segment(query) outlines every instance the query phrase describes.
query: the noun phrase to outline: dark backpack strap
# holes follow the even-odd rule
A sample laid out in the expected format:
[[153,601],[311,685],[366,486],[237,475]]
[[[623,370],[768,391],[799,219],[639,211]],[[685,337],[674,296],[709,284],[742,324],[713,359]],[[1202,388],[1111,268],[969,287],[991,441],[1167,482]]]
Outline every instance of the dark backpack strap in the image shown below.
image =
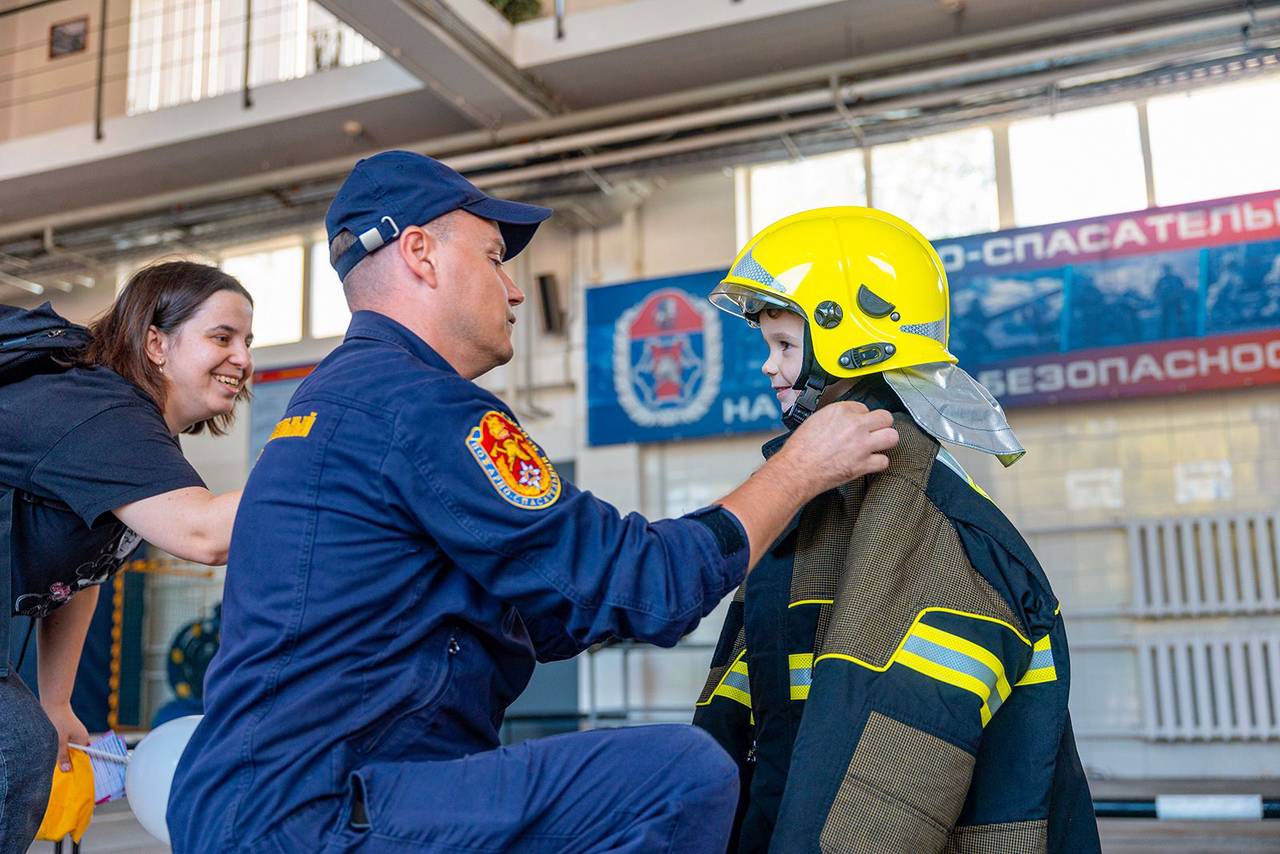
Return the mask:
[[7,487],[0,487],[0,679],[5,679],[9,673],[10,630],[13,607],[12,592],[12,567],[11,562],[14,489]]

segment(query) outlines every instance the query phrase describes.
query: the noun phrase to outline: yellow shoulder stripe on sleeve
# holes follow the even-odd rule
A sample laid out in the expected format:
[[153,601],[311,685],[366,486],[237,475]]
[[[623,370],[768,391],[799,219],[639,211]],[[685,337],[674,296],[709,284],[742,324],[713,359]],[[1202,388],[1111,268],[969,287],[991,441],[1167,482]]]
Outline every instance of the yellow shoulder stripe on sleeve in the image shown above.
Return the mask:
[[[924,609],[918,615],[886,665],[877,666],[848,655],[837,653],[827,653],[817,657],[818,662],[829,659],[844,660],[881,673],[897,663],[929,677],[972,693],[978,698],[980,722],[984,727],[1013,691],[1003,661],[987,648],[969,639],[924,623],[922,619],[928,612],[943,612],[997,624],[1005,627],[1032,650],[1034,664],[1036,655],[1051,655],[1046,648],[1042,653],[1017,629],[1004,621],[982,615],[937,607]],[[1025,677],[1017,684],[1028,684]]]
[[1017,682],[1014,687],[1038,684],[1056,681],[1056,668],[1054,662],[1049,634],[1034,643],[1032,657],[1027,670]]
[[812,653],[792,654],[788,656],[789,671],[790,695],[790,700],[807,700],[809,695],[812,682],[812,669],[814,657]]
[[750,709],[751,705],[748,665],[745,657],[748,651],[744,648],[725,673],[706,701],[697,705],[705,706],[710,704],[715,697],[721,696],[739,703]]

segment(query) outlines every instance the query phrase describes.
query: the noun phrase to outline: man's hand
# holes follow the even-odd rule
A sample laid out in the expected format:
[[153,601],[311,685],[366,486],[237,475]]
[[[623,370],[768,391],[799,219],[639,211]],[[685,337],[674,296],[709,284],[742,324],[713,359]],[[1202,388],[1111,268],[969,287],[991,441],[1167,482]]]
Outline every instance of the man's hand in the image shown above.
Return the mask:
[[798,428],[778,454],[808,493],[807,499],[868,474],[886,470],[889,460],[884,452],[896,446],[899,436],[892,426],[892,414],[884,409],[871,412],[862,403],[848,401],[832,403],[815,412]]
[[59,744],[58,767],[65,772],[69,772],[72,768],[68,752],[68,742],[88,746],[90,741],[87,729],[74,713],[68,702],[44,707],[45,712],[57,731]]
[[855,402],[837,402],[825,406],[811,416],[790,437],[783,448],[748,480],[719,502],[739,519],[746,531],[750,547],[749,567],[753,567],[795,514],[816,495],[868,474],[885,470],[888,465],[887,451],[897,445],[899,435],[892,427],[892,414],[883,410],[869,412],[863,404]]

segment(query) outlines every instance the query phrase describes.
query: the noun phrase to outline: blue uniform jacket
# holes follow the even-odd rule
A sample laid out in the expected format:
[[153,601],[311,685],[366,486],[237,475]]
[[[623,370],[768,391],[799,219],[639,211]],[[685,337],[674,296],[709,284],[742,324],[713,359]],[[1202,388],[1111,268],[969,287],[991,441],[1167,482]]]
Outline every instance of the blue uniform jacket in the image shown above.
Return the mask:
[[451,759],[496,747],[504,711],[526,686],[536,660],[567,658],[614,635],[671,646],[743,580],[747,561],[746,535],[735,517],[718,507],[658,523],[628,515],[561,480],[499,399],[459,375],[418,336],[381,314],[357,312],[344,341],[301,385],[251,473],[235,523],[223,607],[222,644],[205,681],[206,714],[179,766],[171,795],[170,825],[175,851],[271,850],[282,823],[320,843],[337,822],[349,772],[368,762]]

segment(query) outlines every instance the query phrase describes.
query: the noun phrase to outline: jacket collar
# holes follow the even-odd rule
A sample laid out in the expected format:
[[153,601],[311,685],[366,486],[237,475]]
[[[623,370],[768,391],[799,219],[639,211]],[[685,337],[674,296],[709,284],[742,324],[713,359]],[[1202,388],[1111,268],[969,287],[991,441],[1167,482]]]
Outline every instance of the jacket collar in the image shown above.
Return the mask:
[[393,345],[407,351],[429,366],[452,373],[457,373],[452,365],[419,336],[400,323],[378,312],[366,310],[354,312],[343,342],[358,339],[367,339]]
[[[869,410],[884,409],[894,412],[906,412],[907,410],[898,397],[878,373],[864,377],[839,398],[840,401],[854,401],[863,403]],[[793,431],[789,431],[781,435],[773,438],[762,446],[762,454],[767,460],[783,447]]]

